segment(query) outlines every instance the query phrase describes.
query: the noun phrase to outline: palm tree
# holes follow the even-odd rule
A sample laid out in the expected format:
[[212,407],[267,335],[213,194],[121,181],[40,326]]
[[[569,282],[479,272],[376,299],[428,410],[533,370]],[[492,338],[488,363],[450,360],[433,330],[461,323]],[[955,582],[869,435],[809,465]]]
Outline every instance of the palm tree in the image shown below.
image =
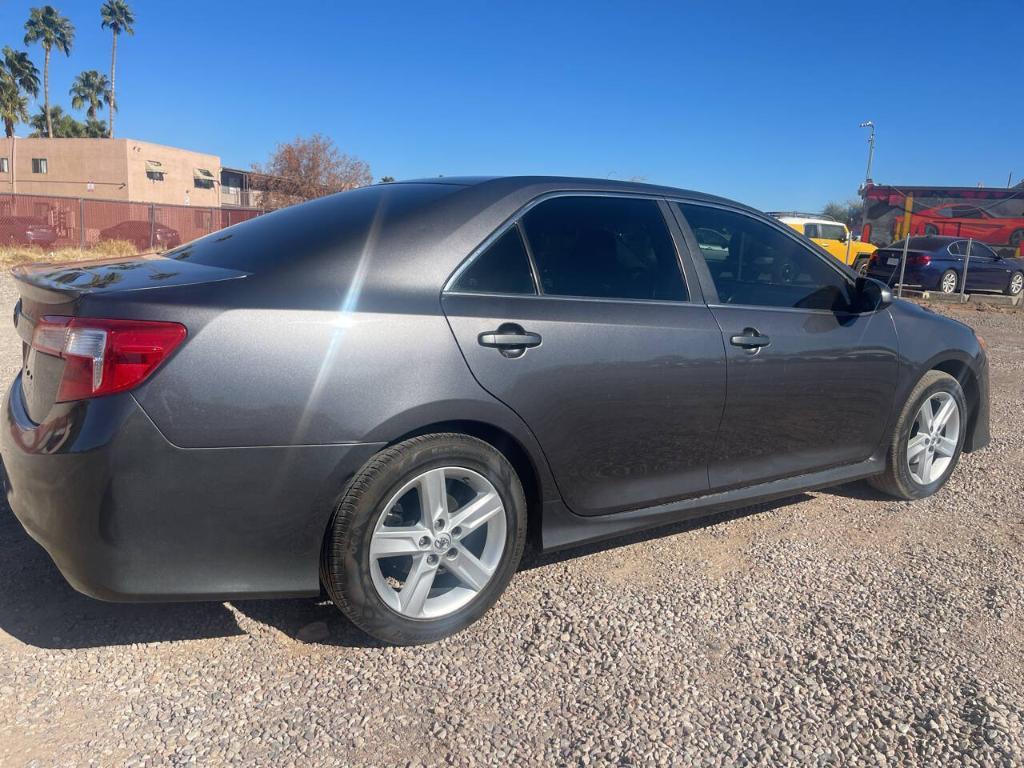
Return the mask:
[[14,126],[20,122],[27,122],[29,118],[27,109],[28,103],[27,98],[22,95],[15,83],[4,78],[0,83],[0,117],[3,121],[6,135],[9,139],[14,136]]
[[101,8],[102,28],[112,30],[112,52],[110,74],[110,94],[108,102],[109,109],[110,137],[114,137],[114,114],[117,108],[115,94],[115,78],[117,43],[119,34],[123,32],[129,35],[134,35],[134,27],[135,19],[134,14],[125,0],[107,0]]
[[97,117],[97,111],[101,106],[110,104],[110,83],[106,76],[95,70],[89,70],[81,73],[76,77],[69,92],[72,98],[71,102],[73,109],[82,109],[85,105],[88,120],[95,121]]
[[69,56],[75,30],[70,20],[60,14],[53,6],[47,5],[31,9],[30,16],[25,25],[24,43],[28,45],[39,42],[44,50],[44,110],[47,116],[47,136],[52,137],[52,122],[50,118],[49,95],[49,67],[52,49],[55,47]]
[[38,94],[39,86],[39,72],[29,59],[27,53],[15,51],[6,45],[3,49],[3,57],[0,61],[0,117],[3,121],[7,137],[13,137],[14,124],[28,121],[27,106],[28,100],[22,93],[34,96]]
[[34,129],[29,138],[45,137],[48,130],[48,118],[53,138],[79,138],[87,135],[86,125],[78,121],[71,115],[64,112],[61,106],[55,105],[50,108],[49,114],[43,107],[26,122]]

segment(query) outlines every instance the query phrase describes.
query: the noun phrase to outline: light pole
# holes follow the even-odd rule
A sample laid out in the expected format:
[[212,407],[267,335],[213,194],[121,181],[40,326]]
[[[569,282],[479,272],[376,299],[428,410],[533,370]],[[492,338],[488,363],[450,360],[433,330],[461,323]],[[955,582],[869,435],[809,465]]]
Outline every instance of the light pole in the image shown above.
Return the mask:
[[[866,193],[867,187],[871,180],[871,172],[875,142],[875,124],[870,120],[866,120],[859,124],[859,128],[870,128],[870,132],[868,141],[869,147],[867,166],[864,184],[862,188],[862,192]],[[864,231],[867,221],[867,203],[866,196],[862,195],[863,202],[862,209],[861,234],[859,239],[864,240]]]
[[866,173],[865,178],[865,185],[871,181],[871,172],[875,142],[875,124],[870,120],[866,120],[859,124],[859,128],[870,128],[870,133],[868,141],[869,149]]

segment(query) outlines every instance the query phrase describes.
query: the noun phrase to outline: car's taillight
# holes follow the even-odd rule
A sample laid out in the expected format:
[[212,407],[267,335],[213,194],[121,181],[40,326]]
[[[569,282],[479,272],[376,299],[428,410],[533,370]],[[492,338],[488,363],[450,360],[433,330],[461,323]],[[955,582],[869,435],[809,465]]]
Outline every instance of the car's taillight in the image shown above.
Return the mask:
[[185,339],[187,332],[183,325],[170,322],[58,317],[50,316],[41,319],[34,330],[32,346],[35,350],[65,359],[65,364],[57,396],[58,403],[107,395],[128,390],[138,386],[156,370]]
[[926,266],[930,264],[932,260],[930,255],[926,254],[916,254],[908,257],[908,263],[918,266]]

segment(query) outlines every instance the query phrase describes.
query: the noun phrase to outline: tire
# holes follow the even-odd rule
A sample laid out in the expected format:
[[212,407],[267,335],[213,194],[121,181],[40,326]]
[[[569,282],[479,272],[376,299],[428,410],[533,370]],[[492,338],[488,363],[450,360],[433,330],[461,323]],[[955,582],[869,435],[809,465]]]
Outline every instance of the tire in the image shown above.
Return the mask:
[[1005,293],[1011,296],[1018,296],[1024,289],[1024,274],[1020,271],[1016,271],[1011,274]]
[[959,278],[958,273],[954,270],[950,269],[945,271],[942,275],[938,284],[938,288],[941,292],[949,294],[957,292],[959,285]]
[[1007,243],[1015,248],[1021,245],[1022,241],[1024,241],[1024,229],[1017,229],[1012,232]]
[[[961,454],[968,424],[968,411],[963,391],[956,379],[944,372],[932,370],[923,376],[909,396],[894,430],[887,453],[887,466],[885,472],[867,480],[873,487],[883,492],[904,500],[920,499],[932,495],[944,485],[955,468]],[[929,478],[929,482],[923,482],[921,477],[915,475],[908,457],[909,441],[922,436],[931,439],[920,427],[917,419],[919,412],[927,401],[933,409],[945,397],[949,397],[956,405],[956,438],[949,437],[952,444],[946,450],[952,454],[948,456],[941,450],[934,450],[932,464],[937,474]],[[953,421],[952,415],[944,428],[944,433],[948,434]],[[919,460],[914,464],[917,473],[923,471]],[[935,466],[934,462],[949,459],[943,466]],[[934,412],[941,416],[941,409]]]
[[938,235],[938,229],[936,225],[930,224],[926,224],[924,227],[924,235]]
[[867,276],[868,269],[870,262],[870,258],[862,256],[856,259],[852,268],[861,276]]
[[[480,618],[501,596],[520,562],[526,537],[527,506],[520,481],[509,461],[489,444],[464,434],[441,433],[412,438],[378,453],[350,481],[327,529],[321,561],[321,581],[332,601],[355,625],[379,640],[399,646],[430,643],[459,632]],[[468,535],[457,524],[459,513],[467,511],[469,500],[487,500],[491,515]],[[444,484],[443,511],[423,514],[419,488],[430,488],[431,478]],[[401,539],[402,554],[380,554],[381,530],[388,531],[384,544]],[[422,573],[426,590],[405,591],[394,586],[413,584],[414,573]],[[431,518],[449,515],[450,525],[436,527]],[[485,567],[491,571],[487,580],[481,577]],[[478,583],[463,579],[468,572]],[[432,509],[441,510],[442,506],[425,504]],[[456,569],[467,569],[460,578]]]

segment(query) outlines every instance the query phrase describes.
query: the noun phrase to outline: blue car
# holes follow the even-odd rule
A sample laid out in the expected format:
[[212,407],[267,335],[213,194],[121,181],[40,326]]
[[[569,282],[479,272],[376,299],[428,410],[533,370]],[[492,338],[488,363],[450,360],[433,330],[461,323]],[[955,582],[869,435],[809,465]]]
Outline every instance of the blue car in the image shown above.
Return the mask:
[[[1015,296],[1024,290],[1024,259],[999,256],[991,247],[977,241],[971,242],[969,263],[965,264],[969,240],[948,236],[929,235],[911,237],[907,249],[907,260],[903,281],[904,285],[951,293],[958,292],[961,288],[966,266],[966,292],[996,291]],[[868,276],[892,285],[900,282],[900,262],[906,241],[901,240],[877,251],[871,257],[867,271]]]

